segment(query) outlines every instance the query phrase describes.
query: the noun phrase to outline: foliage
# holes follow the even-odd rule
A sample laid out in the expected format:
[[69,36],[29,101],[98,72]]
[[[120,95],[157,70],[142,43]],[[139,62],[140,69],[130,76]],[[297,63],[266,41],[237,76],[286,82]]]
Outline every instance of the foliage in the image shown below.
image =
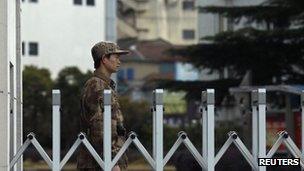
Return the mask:
[[50,72],[46,69],[33,66],[25,66],[23,73],[23,113],[24,119],[23,117],[24,126],[23,128],[25,137],[29,132],[34,132],[37,136],[40,142],[47,147],[51,147],[52,128],[51,126],[52,122],[51,93],[53,83],[50,76]]
[[152,115],[150,111],[150,107],[148,103],[144,101],[135,102],[130,100],[128,97],[123,97],[123,95],[120,99],[121,110],[125,120],[124,121],[125,126],[127,130],[127,132],[134,131],[138,136],[138,137],[145,147],[149,148],[150,150],[152,147]]
[[[153,143],[152,136],[153,120],[151,111],[150,110],[150,106],[147,102],[143,101],[132,101],[127,97],[122,97],[120,98],[121,110],[125,119],[124,123],[127,130],[127,132],[133,131],[137,134],[139,139],[144,146],[151,152],[152,148],[152,141]],[[177,135],[179,131],[179,128],[169,127],[171,126],[166,125],[165,124],[163,128],[164,130],[164,152],[169,151],[169,150],[176,140],[177,139]]]
[[[253,6],[234,6],[230,7],[214,6],[200,7],[200,11],[208,13],[219,14],[236,22],[234,23],[242,23],[252,24],[251,27],[241,28],[237,30],[221,32],[213,36],[204,37],[202,43],[196,45],[192,45],[185,48],[172,50],[171,53],[183,56],[190,62],[200,69],[209,69],[210,73],[221,72],[228,67],[230,76],[236,78],[240,79],[250,70],[252,74],[252,85],[278,84],[282,84],[286,83],[291,84],[301,83],[304,77],[304,47],[304,27],[303,23],[304,15],[304,4],[302,0],[291,0],[287,1],[281,0],[269,0],[261,4]],[[258,22],[260,27],[254,27]]]
[[[241,78],[249,70],[251,70],[253,74],[253,83],[258,84],[265,84],[280,83],[288,81],[295,83],[300,81],[304,76],[303,72],[304,70],[303,66],[304,62],[303,57],[304,53],[303,52],[304,39],[301,39],[304,29],[297,29],[289,30],[288,37],[285,31],[274,31],[270,32],[257,30],[252,28],[245,28],[235,32],[227,32],[221,33],[213,37],[213,44],[202,44],[190,46],[187,49],[175,51],[178,53],[183,54],[188,53],[189,62],[191,62],[197,67],[210,69],[211,72],[220,71],[227,67],[229,68],[232,75],[237,78]],[[275,82],[272,80],[278,80]]]
[[79,114],[80,108],[79,101],[82,87],[91,74],[90,71],[84,74],[77,67],[68,67],[61,70],[56,81],[56,82],[51,79],[49,70],[43,68],[41,69],[34,66],[25,66],[23,73],[23,97],[24,101],[23,105],[24,125],[24,135],[26,135],[30,132],[34,132],[37,136],[39,141],[48,148],[52,148],[52,105],[51,101],[52,95],[52,89],[59,89],[61,92],[61,139],[62,147],[65,148],[70,147],[76,138],[79,131]]
[[80,109],[80,98],[82,89],[87,79],[89,79],[92,74],[91,72],[83,73],[76,67],[68,67],[61,70],[58,75],[54,88],[61,90],[61,142],[63,148],[69,148],[75,140],[80,130],[80,123],[79,119]]
[[200,101],[201,97],[201,91],[206,89],[208,88],[212,88],[216,89],[215,100],[216,98],[216,103],[220,103],[226,94],[228,94],[228,88],[233,86],[237,86],[242,81],[239,79],[221,79],[223,80],[201,81],[178,81],[162,80],[158,80],[154,81],[157,82],[159,88],[170,89],[170,91],[173,91],[188,90],[185,99],[188,101],[192,100],[196,100]]
[[258,5],[246,6],[238,6],[230,7],[214,6],[200,7],[198,11],[209,13],[214,13],[219,14],[225,17],[233,19],[237,23],[243,18],[247,19],[248,24],[254,22],[261,23],[267,23],[269,27],[270,24],[278,28],[288,28],[292,24],[303,24],[304,18],[303,12],[304,6],[304,2],[301,0],[268,0]]

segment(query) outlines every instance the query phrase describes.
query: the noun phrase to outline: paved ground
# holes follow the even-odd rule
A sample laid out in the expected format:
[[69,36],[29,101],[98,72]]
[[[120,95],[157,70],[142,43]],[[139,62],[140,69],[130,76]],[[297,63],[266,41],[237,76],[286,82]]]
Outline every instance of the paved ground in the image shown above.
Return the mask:
[[[33,163],[29,161],[25,161],[24,164],[24,171],[51,171],[51,169],[49,169],[46,163],[42,161],[43,162],[37,162]],[[128,171],[150,171],[152,170],[149,166],[148,164],[133,164],[131,163],[128,168]],[[75,171],[76,169],[76,165],[74,164],[68,164],[61,170],[64,171]],[[175,168],[172,166],[166,166],[164,170],[165,171],[175,171]]]

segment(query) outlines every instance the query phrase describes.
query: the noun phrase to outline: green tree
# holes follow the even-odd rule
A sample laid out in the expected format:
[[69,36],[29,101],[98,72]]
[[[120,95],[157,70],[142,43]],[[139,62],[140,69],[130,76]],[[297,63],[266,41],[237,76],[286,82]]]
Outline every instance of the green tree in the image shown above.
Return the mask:
[[265,26],[264,29],[258,29],[254,27],[248,27],[235,30],[231,30],[203,38],[208,43],[203,43],[187,47],[188,48],[172,51],[175,53],[187,57],[188,61],[193,63],[197,67],[210,69],[211,73],[215,71],[221,72],[225,68],[229,68],[231,74],[235,78],[242,78],[248,70],[252,72],[252,85],[278,84],[285,83],[293,84],[302,82],[304,75],[303,44],[304,46],[304,27],[303,23],[304,19],[304,4],[302,0],[269,0],[264,3],[254,6],[228,7],[216,6],[200,7],[200,12],[212,13],[221,15],[236,23],[244,20],[248,24],[258,23]]
[[33,132],[37,135],[37,139],[44,145],[50,148],[51,146],[52,129],[51,125],[52,123],[52,119],[51,96],[53,83],[50,76],[50,72],[44,68],[39,68],[35,66],[25,66],[23,73],[23,114],[24,124],[23,128],[25,137],[29,132]]
[[68,67],[63,69],[59,72],[58,77],[56,81],[55,88],[61,90],[61,139],[62,147],[66,149],[70,147],[74,142],[80,130],[80,123],[79,119],[80,113],[80,99],[82,88],[87,80],[92,76],[92,72],[83,73],[76,67]]
[[[127,97],[122,97],[120,98],[121,110],[124,117],[124,123],[127,130],[127,132],[133,131],[137,134],[139,139],[148,151],[152,152],[152,142],[153,144],[152,136],[153,121],[152,114],[150,110],[150,106],[148,102],[144,101],[132,101]],[[173,128],[166,125],[164,125],[164,150],[165,152],[169,151],[172,146],[176,140],[177,138],[177,133],[181,130],[178,128]],[[131,161],[138,158],[133,158],[133,156],[138,156],[139,154],[137,151],[136,154],[130,154],[129,152],[129,158]],[[135,148],[132,145],[131,148]]]
[[150,107],[148,103],[144,101],[136,102],[132,101],[127,97],[120,97],[120,100],[121,110],[124,117],[124,123],[127,130],[127,132],[134,131],[138,136],[142,143],[150,149],[151,149],[152,145],[152,115],[150,111]]

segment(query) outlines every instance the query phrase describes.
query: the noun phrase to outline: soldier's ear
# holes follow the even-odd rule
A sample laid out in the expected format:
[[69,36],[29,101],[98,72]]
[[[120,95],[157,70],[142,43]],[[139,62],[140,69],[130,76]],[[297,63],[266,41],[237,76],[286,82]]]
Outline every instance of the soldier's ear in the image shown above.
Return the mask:
[[107,57],[105,56],[107,55],[103,55],[100,61],[103,63],[107,62],[105,61]]

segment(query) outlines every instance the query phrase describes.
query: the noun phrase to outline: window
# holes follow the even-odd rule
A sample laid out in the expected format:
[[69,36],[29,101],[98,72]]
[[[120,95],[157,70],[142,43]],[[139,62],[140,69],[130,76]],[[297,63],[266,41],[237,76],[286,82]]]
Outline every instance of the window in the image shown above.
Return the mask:
[[86,1],[88,6],[94,6],[95,4],[95,0],[88,0]]
[[170,74],[175,72],[175,68],[173,63],[163,63],[161,64],[159,70],[160,68],[160,73],[165,74]]
[[183,1],[182,6],[184,11],[185,10],[194,10],[194,1],[192,0],[187,0]]
[[128,68],[127,71],[127,80],[133,80],[134,78],[134,69],[132,68]]
[[25,55],[25,44],[26,43],[22,42],[22,48],[21,46],[22,50],[22,55]]
[[119,81],[125,80],[124,79],[124,70],[119,70],[117,74],[117,77]]
[[183,39],[188,40],[194,39],[195,38],[195,34],[194,30],[189,30],[185,29],[187,30],[183,30],[183,36],[182,34],[183,38]]
[[36,42],[30,42],[29,45],[29,55],[33,56],[37,56],[38,54],[38,43]]
[[128,69],[123,69],[119,70],[117,74],[117,79],[120,81],[125,81],[123,80],[128,81],[134,80],[134,69],[132,68],[126,68]]
[[82,0],[74,0],[74,4],[77,5],[82,5]]

